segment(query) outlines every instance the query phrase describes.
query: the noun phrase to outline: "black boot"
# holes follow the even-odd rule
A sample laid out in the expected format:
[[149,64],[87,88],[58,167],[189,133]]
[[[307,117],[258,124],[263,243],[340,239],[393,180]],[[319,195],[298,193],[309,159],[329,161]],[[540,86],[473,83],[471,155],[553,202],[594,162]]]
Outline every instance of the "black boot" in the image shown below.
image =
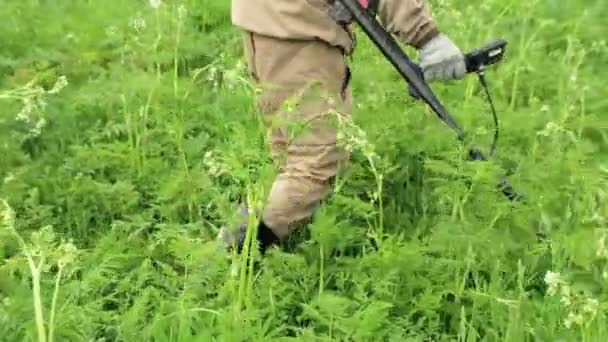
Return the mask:
[[270,228],[261,220],[258,226],[257,237],[260,251],[263,256],[268,248],[279,244],[280,240]]
[[[239,214],[241,217],[238,226],[231,229],[228,227],[222,227],[218,235],[218,240],[220,240],[228,251],[232,250],[232,248],[236,248],[237,252],[241,254],[244,245],[248,220],[248,209],[242,206],[239,210]],[[260,251],[263,255],[268,248],[275,244],[279,244],[280,240],[268,226],[261,219],[258,225],[257,236],[256,236]]]

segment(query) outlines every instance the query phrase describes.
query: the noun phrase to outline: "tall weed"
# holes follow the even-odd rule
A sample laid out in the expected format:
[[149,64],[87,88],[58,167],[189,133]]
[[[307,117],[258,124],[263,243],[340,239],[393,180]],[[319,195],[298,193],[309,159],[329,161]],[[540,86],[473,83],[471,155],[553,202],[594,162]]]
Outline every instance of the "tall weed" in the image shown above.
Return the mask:
[[[341,121],[340,139],[353,153],[351,169],[337,181],[334,191],[305,229],[297,233],[286,250],[271,250],[263,259],[250,245],[242,255],[226,253],[214,241],[218,227],[231,222],[238,202],[261,208],[276,171],[267,148],[267,136],[254,103],[255,92],[242,62],[239,32],[230,24],[229,3],[215,0],[127,1],[113,3],[21,1],[0,7],[0,40],[0,180],[0,336],[7,341],[256,341],[260,340],[549,341],[606,341],[606,317],[608,281],[608,181],[605,84],[600,75],[608,57],[603,0],[562,3],[548,0],[522,2],[493,0],[456,4],[442,0],[430,1],[441,27],[466,51],[499,36],[509,41],[506,60],[486,71],[502,128],[497,158],[487,163],[470,163],[450,132],[423,104],[410,100],[402,80],[358,29],[358,48],[352,61],[355,110],[352,120]],[[471,143],[484,148],[494,134],[482,90],[474,76],[457,82],[432,84],[438,96],[469,132]],[[515,187],[528,195],[527,204],[512,204],[495,191],[496,179],[507,173]]]

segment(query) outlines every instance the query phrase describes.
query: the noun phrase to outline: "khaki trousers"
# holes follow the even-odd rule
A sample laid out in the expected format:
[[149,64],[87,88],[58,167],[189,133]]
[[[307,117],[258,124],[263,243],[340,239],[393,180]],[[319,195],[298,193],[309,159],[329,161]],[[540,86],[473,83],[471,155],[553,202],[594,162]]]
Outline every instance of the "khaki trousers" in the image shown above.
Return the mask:
[[314,211],[331,190],[331,182],[340,170],[348,166],[350,154],[337,146],[337,135],[336,114],[350,117],[352,109],[350,74],[343,51],[322,41],[308,41],[286,40],[245,32],[243,36],[245,53],[250,74],[261,90],[258,95],[257,102],[270,134],[270,146],[272,155],[279,165],[278,174],[272,186],[262,217],[265,223],[283,241],[298,224],[311,218]]

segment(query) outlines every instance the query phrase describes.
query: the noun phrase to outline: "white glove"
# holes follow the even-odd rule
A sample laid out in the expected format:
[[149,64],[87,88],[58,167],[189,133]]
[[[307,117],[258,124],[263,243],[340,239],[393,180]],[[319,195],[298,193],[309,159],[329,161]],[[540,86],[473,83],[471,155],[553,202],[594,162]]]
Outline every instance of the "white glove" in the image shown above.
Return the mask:
[[463,53],[445,34],[439,34],[420,48],[420,66],[424,74],[425,81],[430,82],[437,80],[450,80],[462,78],[466,72],[466,67]]

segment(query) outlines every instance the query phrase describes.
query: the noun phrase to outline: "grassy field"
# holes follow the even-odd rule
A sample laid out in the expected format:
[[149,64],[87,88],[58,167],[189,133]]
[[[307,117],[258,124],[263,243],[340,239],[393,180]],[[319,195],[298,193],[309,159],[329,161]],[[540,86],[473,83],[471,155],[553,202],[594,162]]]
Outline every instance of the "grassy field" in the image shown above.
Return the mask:
[[[252,87],[245,75],[239,33],[230,23],[230,2],[223,0],[164,1],[156,11],[148,1],[129,0],[108,2],[23,0],[4,2],[0,9],[0,221],[0,341],[18,341],[608,341],[608,105],[606,80],[608,53],[605,0],[515,0],[431,1],[442,30],[467,51],[499,37],[509,41],[506,59],[486,72],[501,124],[497,158],[489,163],[470,163],[450,132],[424,104],[411,100],[405,84],[361,31],[352,64],[356,109],[346,137],[355,149],[352,168],[310,224],[286,250],[275,250],[250,268],[246,258],[218,251],[214,238],[218,227],[229,221],[239,200],[262,204],[275,172],[266,147],[266,133],[254,108]],[[472,142],[486,151],[493,136],[492,119],[476,76],[432,86],[438,96],[465,128]],[[528,203],[513,204],[494,190],[496,179],[507,171],[515,188],[528,196]]]

